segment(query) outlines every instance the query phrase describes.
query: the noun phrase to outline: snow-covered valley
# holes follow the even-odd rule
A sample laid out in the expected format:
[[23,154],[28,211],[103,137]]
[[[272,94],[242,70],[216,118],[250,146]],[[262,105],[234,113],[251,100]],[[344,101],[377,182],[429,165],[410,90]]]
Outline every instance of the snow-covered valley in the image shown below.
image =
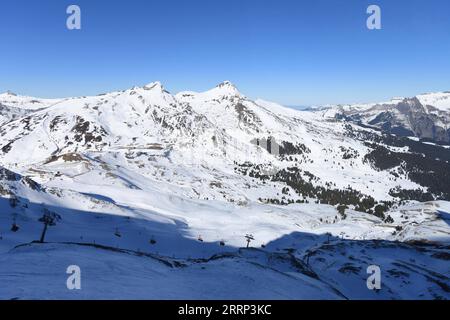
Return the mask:
[[[103,299],[107,298],[144,299],[448,299],[450,295],[450,148],[388,134],[335,117],[332,111],[295,111],[264,100],[253,101],[241,94],[233,84],[225,82],[206,92],[182,92],[172,96],[159,82],[98,96],[51,100],[23,97],[7,93],[0,96],[0,259],[0,299]],[[80,266],[82,290],[68,290],[66,268],[72,265]],[[367,288],[367,267],[377,265],[382,271],[380,291]],[[39,219],[49,211],[58,217],[55,226],[49,226],[43,243],[38,242],[44,225]]]

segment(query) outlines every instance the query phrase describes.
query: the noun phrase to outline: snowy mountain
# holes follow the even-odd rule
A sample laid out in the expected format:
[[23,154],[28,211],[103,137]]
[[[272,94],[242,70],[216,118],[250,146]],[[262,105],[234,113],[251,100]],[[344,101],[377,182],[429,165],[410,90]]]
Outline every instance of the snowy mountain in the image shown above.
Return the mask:
[[327,111],[329,115],[342,119],[356,123],[361,123],[382,130],[383,132],[395,134],[399,136],[410,136],[435,142],[448,144],[450,141],[450,92],[445,92],[441,93],[434,93],[424,94],[411,98],[394,98],[389,102],[373,104],[357,105],[345,105],[332,108]]
[[5,123],[22,117],[37,110],[46,108],[59,102],[61,100],[53,99],[39,99],[32,97],[19,96],[12,92],[9,91],[0,95],[0,125],[5,124]]
[[[372,118],[388,110],[400,118],[399,106],[431,115],[445,116],[446,95],[427,95],[376,106],[351,106],[314,111],[297,111],[263,100],[253,101],[244,95],[231,83],[227,81],[206,92],[187,91],[172,95],[159,82],[98,96],[48,100],[5,94],[0,96],[0,254],[1,299],[42,298],[45,291],[52,298],[170,298],[341,299],[450,298],[449,268],[450,150],[445,146],[427,143],[378,130]],[[65,267],[78,264],[83,271],[84,289],[76,293],[65,288]],[[383,271],[383,288],[377,291],[368,290],[366,267],[379,264]],[[43,226],[39,219],[50,211],[61,219],[48,229],[44,243],[38,242]]]

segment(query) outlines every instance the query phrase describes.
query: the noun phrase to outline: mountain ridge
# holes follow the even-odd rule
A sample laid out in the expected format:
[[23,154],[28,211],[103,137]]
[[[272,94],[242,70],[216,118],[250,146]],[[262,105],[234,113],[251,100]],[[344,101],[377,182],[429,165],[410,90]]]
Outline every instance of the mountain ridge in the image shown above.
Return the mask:
[[325,110],[326,115],[332,117],[344,118],[349,121],[359,124],[369,125],[382,131],[388,133],[392,133],[401,136],[410,136],[425,139],[439,143],[450,143],[450,93],[445,92],[418,95],[411,98],[397,98],[393,99],[389,102],[370,104],[342,105],[332,107]]

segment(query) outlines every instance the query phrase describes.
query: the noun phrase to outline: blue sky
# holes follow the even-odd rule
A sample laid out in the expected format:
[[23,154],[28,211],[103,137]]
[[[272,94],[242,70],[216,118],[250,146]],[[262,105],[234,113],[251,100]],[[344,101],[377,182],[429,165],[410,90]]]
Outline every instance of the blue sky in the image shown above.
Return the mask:
[[[125,1],[89,0],[2,0],[0,6],[0,91],[12,90],[16,93],[45,97],[88,95],[145,84],[157,80],[161,81],[169,91],[176,92],[187,89],[200,91],[209,89],[225,79],[234,82],[242,92],[253,98],[260,97],[289,105],[304,105],[334,103],[380,101],[395,96],[410,96],[424,92],[450,90],[450,0],[249,0],[129,0]],[[383,30],[371,31],[366,28],[366,9],[371,3],[381,6]],[[71,4],[80,5],[82,12],[82,30],[70,31],[66,29],[66,7]]]

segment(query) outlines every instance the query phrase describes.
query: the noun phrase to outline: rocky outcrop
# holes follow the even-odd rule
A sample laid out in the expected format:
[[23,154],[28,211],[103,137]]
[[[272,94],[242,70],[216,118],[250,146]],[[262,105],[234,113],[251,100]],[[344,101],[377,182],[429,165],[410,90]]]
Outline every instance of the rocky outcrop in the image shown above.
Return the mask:
[[365,109],[344,109],[335,115],[337,119],[344,119],[355,123],[372,126],[386,133],[390,133],[400,136],[411,136],[439,143],[450,143],[450,111],[442,110],[430,105],[425,105],[416,97],[412,98],[408,98],[396,103],[378,104]]

